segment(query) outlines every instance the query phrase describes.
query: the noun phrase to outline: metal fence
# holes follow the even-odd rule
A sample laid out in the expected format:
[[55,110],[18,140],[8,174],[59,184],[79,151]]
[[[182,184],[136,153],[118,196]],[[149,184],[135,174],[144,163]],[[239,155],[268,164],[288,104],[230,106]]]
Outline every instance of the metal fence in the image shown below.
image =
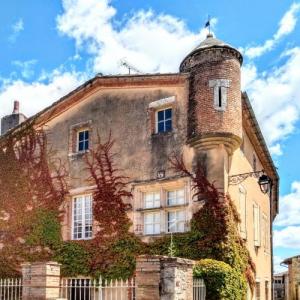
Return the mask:
[[22,298],[22,279],[20,278],[13,278],[11,279],[0,279],[0,300],[21,300]]
[[193,300],[205,300],[206,298],[206,289],[205,284],[203,280],[204,279],[197,278],[193,278]]
[[136,300],[135,282],[134,278],[127,280],[105,280],[101,278],[97,279],[83,278],[61,278],[60,293],[60,297],[70,300]]

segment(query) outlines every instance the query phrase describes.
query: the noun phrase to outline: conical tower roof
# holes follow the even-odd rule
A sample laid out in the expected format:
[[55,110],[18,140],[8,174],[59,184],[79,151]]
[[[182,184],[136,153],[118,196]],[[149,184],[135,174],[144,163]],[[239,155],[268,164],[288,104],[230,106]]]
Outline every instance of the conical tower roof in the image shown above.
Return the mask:
[[242,55],[238,50],[229,44],[223,41],[216,38],[210,33],[209,33],[206,38],[205,40],[204,40],[195,48],[185,57],[181,64],[188,58],[194,54],[198,52],[200,52],[211,49],[216,48],[225,48],[233,50],[236,52],[237,57],[242,65],[242,63],[243,60]]

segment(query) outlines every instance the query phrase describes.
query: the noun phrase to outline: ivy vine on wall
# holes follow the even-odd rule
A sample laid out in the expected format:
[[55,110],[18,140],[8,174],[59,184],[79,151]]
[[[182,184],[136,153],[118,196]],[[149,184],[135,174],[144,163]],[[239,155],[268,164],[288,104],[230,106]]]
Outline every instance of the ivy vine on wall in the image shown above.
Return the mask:
[[[2,245],[0,252],[0,277],[17,276],[21,262],[54,259],[62,264],[62,274],[66,276],[87,275],[97,276],[101,275],[108,278],[128,278],[134,273],[136,256],[140,254],[169,254],[171,249],[177,256],[196,260],[209,259],[223,262],[235,271],[234,275],[239,277],[241,292],[244,296],[246,289],[246,281],[253,288],[255,268],[244,242],[241,238],[238,231],[239,216],[233,202],[229,196],[219,192],[214,185],[207,180],[203,166],[199,163],[192,172],[187,169],[182,158],[175,155],[171,155],[170,162],[176,173],[192,178],[195,199],[203,202],[201,208],[192,216],[190,232],[173,234],[171,243],[169,236],[161,237],[146,245],[130,231],[132,225],[127,213],[131,208],[132,195],[129,189],[128,178],[124,177],[116,165],[113,150],[114,141],[110,135],[106,142],[102,142],[99,136],[97,142],[84,158],[86,169],[90,175],[88,179],[89,183],[96,186],[93,196],[93,216],[97,226],[93,239],[85,241],[63,241],[61,235],[61,220],[63,203],[68,193],[66,181],[67,173],[60,161],[55,161],[54,156],[49,149],[46,132],[33,130],[33,127],[28,126],[17,134],[10,136],[0,142],[0,241]],[[205,273],[205,268],[200,269],[198,265],[197,274],[210,279],[209,273]]]

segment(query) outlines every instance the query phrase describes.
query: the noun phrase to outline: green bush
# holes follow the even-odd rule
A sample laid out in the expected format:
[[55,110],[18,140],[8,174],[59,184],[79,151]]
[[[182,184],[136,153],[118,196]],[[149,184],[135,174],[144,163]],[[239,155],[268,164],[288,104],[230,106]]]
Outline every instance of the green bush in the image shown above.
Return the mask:
[[198,278],[202,278],[204,281],[206,286],[207,300],[240,300],[244,299],[247,288],[246,281],[243,274],[224,262],[211,259],[203,259],[198,262],[194,267],[194,276]]
[[61,272],[62,276],[71,277],[75,277],[79,275],[89,275],[89,254],[83,246],[79,243],[73,241],[69,241],[61,244],[60,248],[57,251],[54,258],[56,261],[62,264],[61,268]]

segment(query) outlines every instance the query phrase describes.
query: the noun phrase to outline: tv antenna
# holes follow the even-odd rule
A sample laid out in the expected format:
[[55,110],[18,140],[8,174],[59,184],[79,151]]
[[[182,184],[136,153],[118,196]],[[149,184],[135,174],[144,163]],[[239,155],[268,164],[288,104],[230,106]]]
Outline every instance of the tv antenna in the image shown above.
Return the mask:
[[138,74],[142,74],[142,72],[133,66],[124,59],[121,59],[120,62],[120,66],[124,67],[128,69],[128,73],[130,76],[132,71],[133,71]]

